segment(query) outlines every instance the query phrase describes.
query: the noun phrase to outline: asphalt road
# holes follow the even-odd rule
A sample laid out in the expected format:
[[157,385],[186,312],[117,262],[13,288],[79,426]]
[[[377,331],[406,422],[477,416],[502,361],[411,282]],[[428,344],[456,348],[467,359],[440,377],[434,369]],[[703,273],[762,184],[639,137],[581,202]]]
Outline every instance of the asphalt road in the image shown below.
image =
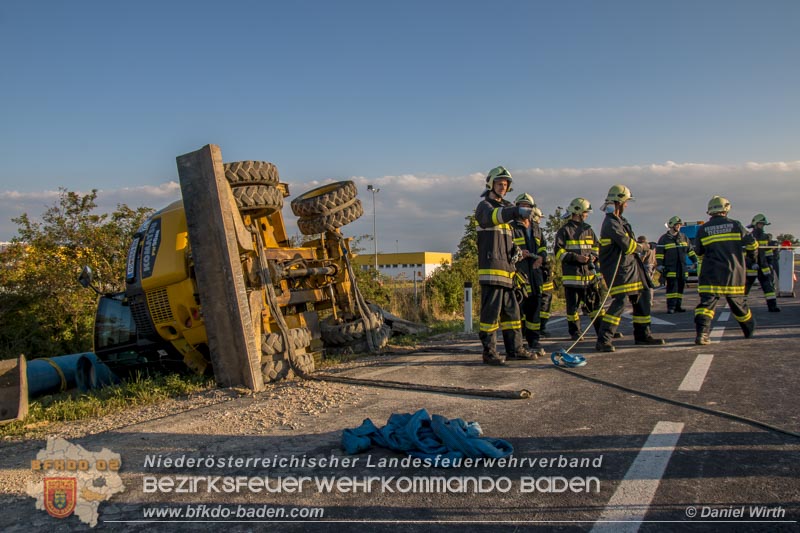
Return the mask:
[[[123,456],[126,492],[101,505],[98,530],[184,530],[207,529],[299,531],[446,531],[596,530],[601,531],[797,531],[800,512],[800,410],[798,402],[797,341],[800,337],[800,303],[794,298],[780,298],[781,313],[769,313],[757,288],[750,299],[758,325],[755,337],[746,341],[730,313],[717,309],[711,346],[694,346],[693,307],[697,300],[690,287],[684,304],[691,312],[666,315],[662,290],[656,293],[653,334],[668,339],[665,347],[634,346],[630,317],[623,319],[617,353],[596,354],[593,332],[572,351],[587,356],[587,366],[568,372],[555,368],[548,360],[511,362],[505,367],[483,366],[476,334],[411,355],[375,357],[365,365],[334,370],[346,376],[478,389],[531,390],[531,399],[514,400],[345,385],[359,391],[357,404],[346,410],[320,414],[309,427],[235,436],[196,432],[216,407],[209,407],[73,441],[91,450],[106,447]],[[526,464],[452,468],[376,466],[382,460],[404,456],[378,447],[360,455],[356,466],[184,469],[145,467],[147,454],[231,457],[345,457],[340,447],[342,429],[356,427],[367,417],[381,427],[392,413],[411,413],[423,408],[432,414],[479,422],[486,436],[504,439],[514,446],[514,458],[527,459]],[[179,475],[312,478],[302,492],[265,494],[246,490],[231,494],[143,492],[144,479]],[[143,509],[191,506],[239,508],[322,508],[323,517],[270,519],[206,518],[159,518],[170,522],[143,522]],[[32,509],[32,499],[3,497],[2,529],[27,530],[33,517],[54,532],[82,526],[75,517],[59,521]],[[377,477],[368,490],[341,486],[321,491],[312,479],[331,476],[359,480],[366,476]],[[407,489],[405,478],[444,477],[452,484],[443,490]],[[570,345],[563,319],[552,321],[553,337],[545,342],[548,352]],[[457,480],[484,477],[486,492],[459,490]],[[237,400],[242,408],[269,400],[258,396]],[[585,481],[590,491],[576,484],[564,491],[562,479]],[[39,448],[22,452],[17,445],[13,451],[29,462]],[[190,445],[185,445],[184,428],[194,427]]]

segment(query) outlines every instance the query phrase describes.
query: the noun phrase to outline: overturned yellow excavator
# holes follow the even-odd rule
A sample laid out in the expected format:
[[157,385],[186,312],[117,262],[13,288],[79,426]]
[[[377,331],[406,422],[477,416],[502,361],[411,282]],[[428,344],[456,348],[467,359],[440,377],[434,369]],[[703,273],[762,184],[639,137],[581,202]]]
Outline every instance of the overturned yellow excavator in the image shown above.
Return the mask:
[[[128,250],[125,293],[100,296],[96,318],[94,344],[95,354],[115,371],[156,366],[179,370],[183,365],[200,374],[215,369],[209,343],[208,322],[239,311],[225,308],[220,314],[208,300],[214,297],[210,285],[223,284],[224,273],[205,268],[207,280],[198,279],[199,266],[204,260],[215,261],[214,257],[205,257],[195,249],[227,247],[240,267],[240,279],[248,309],[261,379],[266,382],[283,378],[291,372],[311,372],[324,349],[374,351],[384,347],[392,330],[384,322],[380,308],[365,302],[358,289],[350,261],[349,241],[338,229],[364,214],[353,181],[331,183],[300,195],[290,203],[302,234],[310,238],[300,246],[290,245],[281,210],[289,191],[288,185],[280,182],[277,168],[269,162],[247,161],[222,164],[220,204],[233,200],[230,235],[213,228],[211,217],[200,204],[200,219],[192,221],[182,175],[183,198],[151,216],[137,232]],[[222,340],[221,350],[231,348],[230,340]],[[88,287],[90,281],[86,269],[82,278]],[[197,179],[214,180],[210,174]]]
[[[380,308],[366,302],[358,289],[350,259],[350,242],[339,229],[364,214],[353,181],[333,182],[300,195],[290,202],[300,230],[308,238],[300,247],[290,244],[281,210],[290,190],[272,163],[257,161],[222,163],[220,148],[209,145],[197,151],[177,158],[183,198],[152,215],[136,233],[128,250],[124,293],[99,294],[94,331],[94,352],[99,360],[122,376],[137,370],[158,369],[213,374],[220,386],[241,386],[260,391],[265,383],[295,374],[309,374],[325,352],[374,352],[385,346],[391,333]],[[23,358],[3,369],[8,391],[0,400],[7,404],[2,418],[15,419],[20,413],[25,374]],[[85,267],[78,281],[93,289],[91,267]]]

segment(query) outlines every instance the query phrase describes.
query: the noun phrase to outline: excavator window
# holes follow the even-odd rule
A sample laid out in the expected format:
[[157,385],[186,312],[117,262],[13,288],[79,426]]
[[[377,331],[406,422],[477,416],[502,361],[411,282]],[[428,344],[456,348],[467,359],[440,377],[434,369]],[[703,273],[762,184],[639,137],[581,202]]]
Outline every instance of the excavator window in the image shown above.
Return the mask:
[[130,308],[123,299],[123,294],[109,296],[103,296],[99,300],[95,322],[95,352],[118,351],[122,348],[135,346],[137,342],[136,326]]

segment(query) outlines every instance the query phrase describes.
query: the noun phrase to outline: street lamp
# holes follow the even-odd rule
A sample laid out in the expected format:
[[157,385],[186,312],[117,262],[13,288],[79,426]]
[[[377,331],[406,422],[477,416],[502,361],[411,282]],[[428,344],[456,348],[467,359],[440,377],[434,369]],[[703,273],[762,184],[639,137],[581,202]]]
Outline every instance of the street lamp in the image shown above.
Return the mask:
[[376,215],[375,194],[380,192],[380,188],[375,188],[371,184],[366,187],[368,191],[372,192],[373,212],[373,230],[374,252],[374,262],[376,274],[378,270],[378,249],[376,227]]

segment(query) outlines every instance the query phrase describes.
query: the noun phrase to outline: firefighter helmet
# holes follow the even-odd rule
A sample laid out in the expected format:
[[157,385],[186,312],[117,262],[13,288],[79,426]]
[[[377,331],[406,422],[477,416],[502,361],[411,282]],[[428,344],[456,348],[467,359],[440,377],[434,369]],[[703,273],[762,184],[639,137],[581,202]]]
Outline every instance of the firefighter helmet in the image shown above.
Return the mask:
[[762,223],[765,225],[769,225],[771,224],[768,220],[765,215],[759,213],[754,216],[751,222],[751,225],[754,226],[758,223]]
[[579,197],[572,200],[567,209],[567,215],[573,215],[577,214],[579,215],[585,212],[591,212],[592,208],[590,202],[584,198]]
[[543,215],[543,213],[538,207],[534,206],[532,210],[531,219],[532,217],[533,221],[538,223],[541,219]]
[[608,202],[616,202],[623,203],[630,200],[635,200],[629,188],[625,186],[620,184],[616,184],[610,188],[605,201]]
[[494,181],[497,179],[505,179],[508,181],[509,187],[508,191],[511,191],[511,183],[514,181],[510,173],[504,166],[499,166],[492,169],[489,173],[486,178],[486,187],[489,191],[493,189]]
[[720,214],[724,214],[728,213],[731,207],[730,202],[726,199],[720,196],[714,196],[709,200],[708,205],[707,214],[710,215]]
[[536,206],[534,198],[530,194],[526,193],[521,193],[515,200],[515,205],[519,206],[521,204],[528,204],[531,208]]
[[673,228],[676,224],[683,224],[681,218],[677,216],[674,216],[670,218],[668,222],[668,226],[669,228]]

